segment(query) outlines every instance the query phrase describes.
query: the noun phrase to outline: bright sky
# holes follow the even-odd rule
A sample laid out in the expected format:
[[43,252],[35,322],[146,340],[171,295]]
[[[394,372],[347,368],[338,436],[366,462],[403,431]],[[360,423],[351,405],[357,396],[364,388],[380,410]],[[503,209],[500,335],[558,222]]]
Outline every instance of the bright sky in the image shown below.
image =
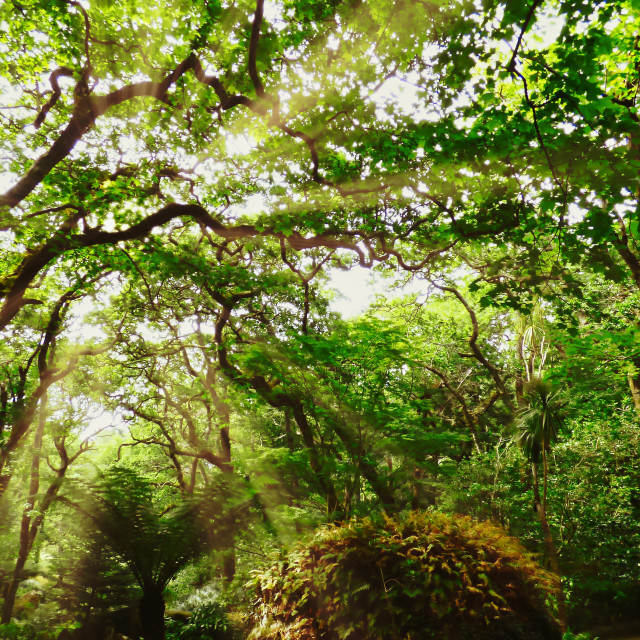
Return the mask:
[[426,284],[418,279],[414,279],[402,287],[392,288],[391,281],[366,268],[355,266],[349,271],[344,271],[337,269],[332,269],[329,273],[328,287],[336,292],[336,297],[330,302],[330,307],[333,311],[338,312],[346,319],[362,314],[378,295],[391,299],[407,295],[411,293],[426,293]]
[[377,293],[385,293],[388,285],[373,276],[370,270],[356,265],[348,272],[337,269],[331,270],[330,275],[329,287],[335,291],[337,295],[331,302],[330,307],[333,311],[341,313],[344,318],[350,318],[363,313],[372,301]]

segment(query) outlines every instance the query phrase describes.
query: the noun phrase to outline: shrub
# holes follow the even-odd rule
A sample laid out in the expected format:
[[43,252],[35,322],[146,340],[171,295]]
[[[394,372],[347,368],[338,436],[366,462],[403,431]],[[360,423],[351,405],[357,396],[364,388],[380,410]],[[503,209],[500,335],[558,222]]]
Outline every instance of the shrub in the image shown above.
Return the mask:
[[55,636],[52,632],[38,628],[28,621],[14,619],[10,622],[5,624],[0,624],[0,640],[52,640]]
[[167,625],[167,640],[233,640],[233,630],[224,608],[215,601],[201,605],[195,609],[187,622],[169,621]]
[[494,525],[476,522],[467,517],[450,517],[430,512],[413,513],[401,520],[358,520],[322,529],[308,545],[298,547],[264,571],[256,572],[251,584],[257,596],[256,607],[251,618],[250,640],[425,640],[431,638],[465,640],[553,640],[561,638],[559,627],[544,602],[553,591],[553,580],[527,554],[516,540]]

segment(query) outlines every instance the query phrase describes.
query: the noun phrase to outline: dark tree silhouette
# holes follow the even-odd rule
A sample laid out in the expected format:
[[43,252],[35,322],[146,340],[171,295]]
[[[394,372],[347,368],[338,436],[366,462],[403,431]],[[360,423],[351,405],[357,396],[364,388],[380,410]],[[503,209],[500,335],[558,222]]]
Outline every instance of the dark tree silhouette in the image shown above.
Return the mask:
[[164,616],[165,606],[163,593],[168,583],[184,566],[207,550],[228,547],[245,512],[248,496],[240,480],[232,476],[219,476],[216,482],[201,495],[188,499],[180,498],[175,504],[163,509],[154,498],[154,486],[131,469],[113,467],[105,474],[102,486],[95,493],[96,499],[94,521],[102,538],[127,565],[142,591],[139,609],[144,640],[165,640]]

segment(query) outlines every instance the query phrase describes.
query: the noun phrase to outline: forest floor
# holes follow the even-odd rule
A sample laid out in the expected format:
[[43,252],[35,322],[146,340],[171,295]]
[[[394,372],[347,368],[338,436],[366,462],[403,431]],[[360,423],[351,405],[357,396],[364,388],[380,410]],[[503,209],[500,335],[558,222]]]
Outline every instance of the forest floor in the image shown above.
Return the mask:
[[588,630],[588,632],[593,638],[597,638],[600,640],[640,640],[640,622],[635,622],[622,625],[617,625],[605,627],[598,627]]

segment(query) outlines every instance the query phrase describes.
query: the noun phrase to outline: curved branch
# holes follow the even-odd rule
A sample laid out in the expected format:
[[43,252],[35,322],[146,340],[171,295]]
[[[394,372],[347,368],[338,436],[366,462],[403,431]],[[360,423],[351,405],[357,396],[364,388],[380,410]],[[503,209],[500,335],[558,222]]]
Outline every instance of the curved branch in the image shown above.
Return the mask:
[[553,164],[549,151],[544,140],[540,129],[536,106],[531,99],[529,93],[528,84],[524,75],[517,70],[514,64],[510,70],[512,74],[520,78],[523,84],[523,88],[525,97],[525,101],[531,110],[536,137],[542,149],[552,176],[553,180],[563,194],[566,201],[567,195],[567,191],[560,179]]
[[74,107],[71,118],[67,126],[50,148],[32,166],[18,183],[0,196],[0,208],[5,207],[13,208],[28,196],[51,170],[71,152],[75,145],[93,125],[97,119],[110,108],[137,97],[150,97],[165,102],[168,89],[188,70],[193,68],[196,58],[192,54],[159,82],[145,81],[131,84],[116,90],[104,96],[91,96],[85,91],[81,91],[81,83],[85,83],[84,77],[77,83],[75,92],[77,101]]
[[616,247],[617,251],[627,265],[637,286],[640,287],[640,261],[631,248],[626,226],[622,217],[619,213],[615,212],[618,221],[620,226],[620,233],[614,232],[614,239],[613,243]]
[[260,98],[264,98],[266,94],[257,70],[257,52],[260,35],[261,24],[263,18],[264,0],[256,0],[256,8],[253,21],[249,46],[248,69],[249,75],[254,86],[256,93]]
[[86,61],[85,64],[85,68],[87,71],[91,69],[90,53],[89,48],[89,42],[91,39],[91,33],[89,17],[87,12],[81,4],[75,0],[67,0],[68,4],[74,7],[82,14],[84,22],[85,28],[84,48]]
[[125,230],[109,232],[94,228],[88,229],[82,233],[73,235],[78,220],[77,215],[65,222],[53,236],[37,250],[27,256],[14,274],[5,283],[7,292],[4,304],[0,310],[0,330],[4,329],[26,303],[24,294],[37,275],[51,262],[63,253],[77,249],[140,239],[146,237],[155,227],[163,225],[176,218],[185,216],[197,221],[216,234],[228,240],[234,240],[259,236],[269,236],[286,240],[293,249],[298,250],[324,247],[331,249],[343,248],[358,253],[360,263],[364,266],[368,265],[363,251],[354,243],[341,240],[324,233],[307,238],[296,231],[287,236],[283,233],[270,228],[259,230],[253,225],[239,225],[228,227],[215,219],[201,205],[172,203]]
[[489,362],[477,343],[479,335],[479,326],[475,312],[469,303],[455,287],[445,286],[431,283],[437,288],[443,291],[451,293],[458,299],[465,308],[469,316],[472,326],[472,332],[468,342],[474,357],[487,369],[505,403],[510,409],[515,410],[515,407],[511,401],[507,392],[505,383],[497,368]]
[[59,369],[54,366],[53,360],[56,344],[56,338],[60,332],[65,311],[70,303],[77,297],[77,287],[65,292],[55,303],[44,331],[41,343],[32,356],[37,356],[38,374],[38,383],[26,404],[15,418],[6,440],[0,448],[0,499],[8,484],[10,475],[2,475],[3,471],[9,463],[13,453],[30,429],[37,411],[52,384],[68,375],[76,366],[79,358],[79,354],[72,355],[64,369]]
[[515,71],[515,62],[518,55],[524,34],[528,28],[536,9],[541,5],[543,0],[534,0],[529,10],[522,27],[515,47],[511,59],[505,68],[509,71]]
[[34,126],[37,130],[42,125],[49,111],[55,106],[61,95],[61,90],[58,83],[58,78],[63,77],[73,77],[73,70],[67,67],[61,67],[51,72],[49,79],[52,89],[52,94],[50,98],[40,111],[37,116],[34,122]]
[[247,97],[241,94],[229,95],[224,86],[216,76],[207,76],[205,73],[199,60],[195,57],[192,68],[195,76],[198,81],[213,88],[220,101],[220,109],[227,110],[239,105],[244,105],[259,113],[265,112],[260,109],[256,103]]
[[0,331],[5,328],[28,301],[24,295],[36,276],[61,254],[78,249],[141,239],[148,236],[155,227],[161,226],[178,217],[189,217],[225,240],[236,240],[260,236],[276,238],[288,243],[291,248],[297,251],[316,248],[343,249],[356,253],[360,266],[371,267],[374,261],[383,261],[393,254],[403,269],[411,271],[419,270],[430,261],[454,245],[455,241],[442,248],[429,252],[425,258],[416,265],[408,265],[396,250],[385,247],[385,252],[378,257],[371,247],[367,247],[368,257],[357,242],[340,239],[336,234],[356,238],[362,235],[357,232],[344,231],[340,234],[322,233],[307,238],[295,230],[288,235],[271,227],[259,229],[252,225],[242,224],[234,226],[226,226],[211,216],[205,208],[196,204],[170,203],[129,228],[118,231],[106,231],[96,228],[90,228],[79,234],[74,234],[81,213],[75,214],[60,227],[47,242],[26,257],[13,275],[0,282],[0,291],[4,290],[6,294],[4,305],[0,309]]
[[422,364],[424,368],[440,378],[443,384],[451,394],[455,397],[463,412],[464,419],[470,432],[476,451],[480,454],[483,452],[480,446],[477,428],[477,417],[469,408],[465,399],[459,391],[455,389],[444,373],[437,369],[428,365]]

